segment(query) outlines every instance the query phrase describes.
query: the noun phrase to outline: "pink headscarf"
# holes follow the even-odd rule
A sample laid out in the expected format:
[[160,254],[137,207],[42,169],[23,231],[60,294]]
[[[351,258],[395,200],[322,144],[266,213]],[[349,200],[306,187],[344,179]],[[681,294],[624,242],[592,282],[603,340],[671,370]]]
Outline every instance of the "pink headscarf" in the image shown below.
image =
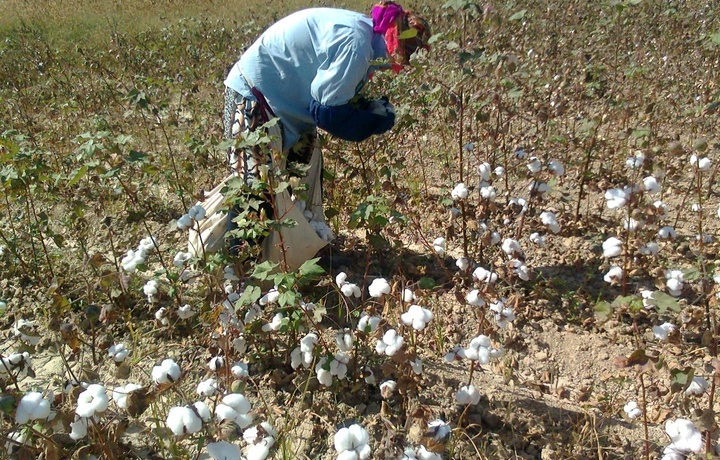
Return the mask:
[[402,65],[398,63],[403,61],[401,45],[398,37],[400,32],[400,24],[405,13],[402,6],[391,1],[383,1],[373,7],[371,13],[373,21],[373,29],[375,33],[379,33],[384,35],[385,41],[389,55],[398,56],[393,60],[398,61],[391,64],[391,68],[395,73],[399,73],[402,69]]

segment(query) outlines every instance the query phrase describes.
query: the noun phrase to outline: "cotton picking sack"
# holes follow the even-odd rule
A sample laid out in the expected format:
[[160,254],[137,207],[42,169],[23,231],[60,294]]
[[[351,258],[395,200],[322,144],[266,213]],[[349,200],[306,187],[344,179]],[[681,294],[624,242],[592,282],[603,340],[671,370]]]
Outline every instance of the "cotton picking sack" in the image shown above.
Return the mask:
[[[293,271],[300,267],[303,263],[315,256],[328,242],[318,236],[314,228],[309,222],[288,191],[285,190],[275,195],[275,215],[283,220],[290,219],[297,223],[292,227],[284,227],[280,230],[271,232],[261,243],[262,261],[268,260],[286,266],[288,270]],[[205,208],[207,218],[200,222],[199,231],[190,229],[188,252],[202,258],[204,248],[205,253],[217,252],[227,247],[224,235],[227,228],[227,214],[221,211],[225,206],[221,191],[227,181],[235,175],[230,175],[207,195],[205,200],[197,203]],[[308,172],[301,182],[306,185],[306,193],[309,200],[305,207],[314,215],[313,219],[324,223],[324,215],[322,211],[322,191],[321,187],[322,159],[320,148],[316,145],[312,155]],[[272,140],[271,145],[273,162],[280,169],[285,168],[286,156],[282,151],[282,138],[279,123],[268,128],[268,134]]]

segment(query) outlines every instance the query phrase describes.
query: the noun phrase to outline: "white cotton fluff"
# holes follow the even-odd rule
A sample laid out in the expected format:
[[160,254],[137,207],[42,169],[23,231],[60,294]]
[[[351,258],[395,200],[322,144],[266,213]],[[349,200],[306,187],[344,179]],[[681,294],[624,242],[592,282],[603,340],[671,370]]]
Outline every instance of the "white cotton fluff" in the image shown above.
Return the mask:
[[357,424],[353,424],[348,427],[340,429],[334,436],[334,445],[335,449],[338,453],[338,460],[348,460],[352,459],[361,460],[366,460],[370,458],[371,452],[369,445],[369,436],[366,430]]
[[252,416],[250,413],[251,405],[248,399],[240,393],[232,393],[223,397],[221,403],[216,406],[215,411],[216,418],[221,422],[226,420],[235,422],[241,429],[247,428],[252,422]]
[[379,298],[385,294],[389,294],[391,290],[389,283],[383,278],[374,279],[368,288],[369,295],[374,298]]
[[77,402],[77,406],[75,412],[79,417],[89,418],[105,411],[108,407],[109,399],[104,386],[97,384],[90,384],[85,391],[79,394]]
[[384,354],[388,356],[392,356],[403,346],[404,340],[402,336],[397,333],[394,329],[390,329],[383,335],[382,339],[378,340],[376,347],[376,351],[381,354]]
[[162,361],[161,365],[154,366],[151,372],[151,375],[155,383],[160,384],[173,383],[177,381],[181,374],[181,369],[174,360],[168,358]]
[[419,305],[411,305],[408,311],[401,315],[401,320],[405,326],[411,326],[415,330],[420,331],[424,329],[429,321],[434,317],[433,313],[429,310]]
[[615,237],[611,237],[606,240],[602,243],[603,253],[603,257],[607,258],[611,258],[616,257],[622,254],[623,246],[623,242],[619,239]]
[[451,192],[451,196],[455,201],[461,200],[465,200],[468,196],[469,192],[467,186],[463,183],[458,183]]
[[21,399],[16,409],[15,420],[18,424],[24,424],[32,420],[36,420],[47,419],[50,414],[50,401],[45,398],[42,393],[36,392],[27,392]]
[[479,403],[481,396],[477,389],[471,384],[469,385],[461,387],[456,394],[456,402],[461,405],[476,405]]

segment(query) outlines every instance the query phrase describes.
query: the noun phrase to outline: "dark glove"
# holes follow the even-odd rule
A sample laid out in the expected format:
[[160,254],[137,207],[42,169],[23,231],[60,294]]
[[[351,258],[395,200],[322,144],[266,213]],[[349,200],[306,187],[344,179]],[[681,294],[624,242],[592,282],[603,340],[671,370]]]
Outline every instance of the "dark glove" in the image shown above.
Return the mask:
[[[369,101],[363,99],[339,106],[325,106],[312,99],[309,110],[317,126],[335,136],[348,141],[360,142],[375,134],[381,134],[389,130],[394,126],[395,114],[393,110],[388,110],[384,103],[380,101]],[[378,107],[378,103],[382,108],[382,112]]]

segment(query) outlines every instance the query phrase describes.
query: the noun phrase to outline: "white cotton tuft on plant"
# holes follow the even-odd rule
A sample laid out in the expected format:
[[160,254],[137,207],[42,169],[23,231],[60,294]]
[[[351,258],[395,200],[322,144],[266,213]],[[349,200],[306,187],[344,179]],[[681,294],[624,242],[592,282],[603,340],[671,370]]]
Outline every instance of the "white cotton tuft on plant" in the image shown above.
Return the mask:
[[694,212],[700,212],[702,209],[701,205],[697,203],[693,203],[691,206],[691,211]]
[[456,394],[456,402],[461,405],[476,405],[479,403],[481,396],[477,389],[471,384],[470,385],[462,386]]
[[518,241],[510,238],[506,238],[501,245],[502,249],[509,257],[513,258],[517,257],[524,258],[524,253]]
[[518,259],[511,259],[508,263],[512,270],[514,274],[518,276],[521,280],[525,281],[529,281],[530,277],[530,271],[524,262]]
[[665,275],[666,277],[666,285],[669,294],[675,297],[680,296],[684,287],[684,273],[680,270],[668,270]]
[[332,384],[332,375],[329,369],[326,369],[327,359],[326,357],[321,357],[318,361],[315,367],[316,378],[320,384],[324,386],[329,388]]
[[237,393],[231,393],[223,397],[221,403],[216,406],[215,410],[215,414],[218,421],[222,422],[226,420],[234,422],[242,429],[247,428],[252,422],[252,415],[250,414],[251,406],[250,402],[244,395]]
[[16,409],[15,418],[16,423],[20,424],[24,424],[32,420],[38,420],[47,419],[50,414],[50,401],[45,398],[41,392],[27,392],[21,399]]
[[207,454],[214,460],[241,460],[241,453],[238,445],[229,443],[225,441],[218,442],[212,442],[207,445]]
[[360,298],[362,294],[360,287],[353,283],[345,283],[340,289],[344,296],[349,298],[351,297]]
[[452,432],[451,428],[447,423],[440,419],[436,419],[428,422],[428,432],[432,437],[433,440],[437,442],[443,442],[447,441],[450,436]]
[[90,419],[76,415],[74,421],[70,423],[70,427],[71,431],[69,434],[70,438],[77,441],[86,437],[87,435],[88,424]]
[[276,287],[271,289],[263,296],[259,299],[258,304],[262,306],[270,305],[276,303],[279,298],[280,294]]
[[540,215],[541,222],[548,227],[551,232],[556,234],[560,232],[561,228],[557,220],[555,213],[548,211],[543,211]]
[[616,188],[606,190],[605,194],[606,206],[610,209],[616,209],[624,207],[627,203],[628,195],[627,191],[622,189]]
[[106,411],[108,407],[109,399],[104,386],[97,384],[90,384],[85,391],[79,394],[77,402],[77,406],[75,412],[79,417],[89,418]]
[[645,159],[645,155],[642,151],[638,150],[634,154],[634,155],[626,160],[626,164],[629,169],[636,169],[640,168],[644,165]]
[[153,302],[158,292],[158,281],[154,279],[150,279],[152,280],[147,281],[143,287],[143,293],[147,296],[149,301]]
[[467,347],[462,349],[458,354],[460,357],[474,361],[476,361],[481,364],[488,364],[491,358],[499,358],[502,354],[500,350],[493,347],[491,343],[490,338],[485,335],[481,335],[472,339]]
[[515,321],[515,316],[512,307],[508,306],[504,301],[504,299],[502,299],[490,304],[489,309],[493,314],[497,325],[502,329],[506,328],[510,322]]
[[156,311],[154,315],[157,321],[164,326],[170,325],[169,324],[169,320],[167,317],[167,308],[165,307],[161,307]]
[[658,326],[654,326],[652,329],[653,334],[658,340],[663,341],[667,340],[671,334],[672,335],[675,332],[676,328],[673,324],[666,322]]
[[217,381],[213,378],[209,378],[202,381],[198,384],[196,391],[198,395],[206,397],[211,397],[217,392],[218,388]]
[[179,318],[185,320],[183,319],[188,319],[194,316],[195,312],[192,306],[188,304],[187,304],[180,306],[177,313]]
[[670,453],[678,453],[686,456],[692,453],[700,453],[703,447],[703,437],[701,433],[691,421],[680,418],[675,420],[668,420],[665,425],[665,431],[671,440],[671,444],[665,447],[663,452],[666,456]]
[[177,363],[173,360],[168,358],[162,361],[161,364],[153,367],[151,374],[153,381],[158,384],[174,383],[180,378],[181,370]]
[[658,244],[654,242],[649,242],[640,247],[639,247],[638,251],[643,255],[650,256],[655,256],[659,252],[660,248]]
[[491,234],[490,243],[489,241],[489,246],[494,246],[498,244],[502,239],[502,238],[499,232],[495,231],[494,230]]
[[414,304],[409,307],[408,311],[401,315],[401,321],[406,326],[411,326],[415,330],[420,331],[424,329],[429,321],[431,321],[434,315],[431,311],[419,305]]
[[193,434],[199,432],[202,428],[202,419],[192,408],[185,406],[173,406],[168,412],[166,423],[167,427],[177,436],[181,436],[187,434]]
[[498,276],[497,274],[486,269],[482,267],[477,267],[473,272],[473,278],[482,283],[492,284],[496,281]]
[[695,153],[690,156],[690,165],[699,169],[700,170],[709,170],[712,165],[712,161],[706,157],[699,158]]
[[603,257],[607,258],[611,258],[616,257],[622,254],[623,248],[623,242],[619,239],[615,237],[611,237],[604,241],[602,245],[603,253]]
[[421,359],[419,358],[414,359],[416,360],[410,361],[408,362],[414,374],[419,375],[423,374],[423,363]]
[[467,186],[463,183],[458,183],[451,192],[451,196],[454,201],[463,200],[467,199],[469,192]]
[[505,174],[505,168],[501,166],[497,166],[493,171],[494,174],[498,177],[503,177]]
[[179,251],[175,256],[173,260],[173,264],[174,266],[179,268],[184,266],[187,262],[189,260],[192,258],[192,254],[188,252],[183,251]]
[[246,460],[264,460],[269,456],[270,450],[275,443],[276,431],[269,422],[262,422],[259,426],[257,425],[249,428],[243,432],[243,438],[248,445],[245,451]]
[[523,214],[527,211],[528,207],[528,201],[521,197],[516,197],[518,198],[513,198],[509,200],[508,204],[513,207],[520,208],[519,213]]
[[536,232],[531,234],[529,238],[531,242],[532,242],[540,247],[545,247],[546,243],[546,239],[545,236],[539,234],[539,233]]
[[140,240],[138,246],[138,250],[144,251],[144,252],[148,253],[154,250],[157,246],[157,242],[153,236],[149,236]]
[[560,161],[556,160],[552,160],[548,162],[547,167],[550,172],[557,176],[561,176],[564,175],[565,171],[565,167],[564,166]]
[[341,287],[346,284],[347,280],[347,274],[344,272],[340,272],[335,276],[335,281],[338,287]]
[[648,176],[643,179],[643,188],[647,193],[652,195],[660,193],[661,188],[656,178],[652,176]]
[[542,164],[540,160],[536,157],[530,157],[529,159],[529,163],[526,165],[528,170],[531,174],[535,174],[541,171],[542,167]]
[[183,231],[187,230],[191,228],[193,224],[193,220],[191,216],[188,214],[184,214],[179,218],[177,219],[176,224],[177,228],[182,231]]
[[209,370],[213,372],[217,372],[222,369],[225,365],[225,361],[224,357],[220,356],[212,356],[208,362],[208,366]]
[[489,201],[494,201],[497,197],[497,193],[494,187],[490,185],[486,185],[481,187],[480,188],[480,194],[481,198],[482,198]]
[[390,294],[391,290],[390,286],[386,279],[382,278],[378,278],[373,280],[371,284],[368,286],[368,290],[370,297],[375,298],[379,298],[386,294]]
[[131,383],[127,383],[126,385],[114,388],[111,394],[112,398],[115,403],[119,408],[127,410],[128,406],[128,395],[134,391],[142,388],[142,386],[137,384]]
[[470,264],[469,260],[467,258],[461,257],[456,260],[456,265],[460,271],[465,271],[469,268]]
[[603,279],[606,282],[613,285],[617,284],[621,282],[624,274],[624,272],[622,268],[618,266],[612,266],[604,276]]
[[381,354],[384,354],[388,356],[392,356],[403,346],[404,340],[402,336],[397,333],[394,329],[390,329],[385,333],[381,339],[379,339],[376,345],[376,351]]
[[264,332],[277,331],[281,328],[284,323],[285,316],[281,313],[276,313],[270,323],[267,323],[262,326],[262,329]]
[[354,342],[354,336],[351,331],[347,330],[343,330],[345,331],[340,331],[335,334],[335,342],[339,350],[346,352],[349,351],[353,348]]
[[364,312],[358,321],[357,330],[368,333],[371,333],[376,331],[381,321],[381,317],[369,315],[368,313]]
[[479,289],[473,289],[466,294],[466,300],[469,304],[473,306],[480,307],[484,306],[486,303],[484,299],[481,295]]
[[403,291],[402,296],[402,301],[405,303],[410,303],[415,301],[416,300],[416,296],[412,290],[407,288],[406,287]]
[[534,181],[529,185],[528,190],[532,193],[542,196],[546,193],[550,192],[552,190],[549,184],[545,182],[539,181]]
[[676,239],[677,236],[675,231],[673,227],[669,226],[666,226],[659,229],[657,234],[660,239]]
[[116,363],[121,363],[129,356],[130,350],[126,348],[125,343],[119,343],[113,345],[109,347],[108,351],[108,355],[113,358]]
[[685,390],[685,396],[701,396],[709,389],[709,384],[707,380],[703,377],[699,376],[694,376],[693,380],[690,384]]
[[630,419],[634,419],[640,416],[642,413],[641,409],[638,406],[636,401],[629,401],[624,407],[623,409],[626,414]]
[[236,378],[241,379],[245,379],[249,378],[249,367],[247,363],[240,361],[233,363],[230,369],[232,375]]
[[446,252],[446,241],[444,237],[437,237],[433,242],[433,249],[436,254],[440,257],[444,257]]
[[490,164],[486,162],[482,163],[478,166],[478,173],[482,182],[487,182],[491,180],[491,178],[492,168]]
[[371,450],[369,446],[369,436],[366,430],[357,424],[353,424],[348,427],[341,428],[334,436],[334,445],[335,449],[338,453],[338,460],[366,460],[370,458],[371,454]]

